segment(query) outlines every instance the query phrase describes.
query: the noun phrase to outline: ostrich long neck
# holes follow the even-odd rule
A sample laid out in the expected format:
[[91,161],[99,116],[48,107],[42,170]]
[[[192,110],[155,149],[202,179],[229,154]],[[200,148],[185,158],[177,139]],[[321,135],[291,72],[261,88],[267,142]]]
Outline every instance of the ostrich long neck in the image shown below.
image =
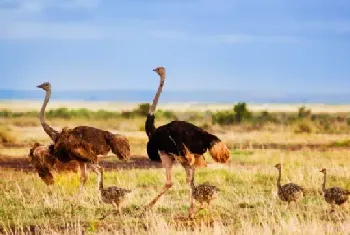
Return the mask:
[[165,76],[164,75],[160,75],[160,85],[159,83],[158,89],[153,100],[153,102],[149,110],[149,114],[153,116],[156,109],[156,105],[157,106],[160,95],[162,91],[162,89],[164,85]]
[[158,87],[158,89],[153,100],[153,102],[149,110],[149,113],[148,113],[145,125],[145,130],[148,137],[150,137],[152,134],[156,129],[154,122],[155,117],[154,115],[159,98],[163,88],[165,79],[165,75],[160,75],[160,83]]
[[54,142],[57,136],[58,132],[48,125],[45,120],[45,110],[50,98],[51,94],[51,90],[47,90],[46,93],[43,105],[42,105],[40,113],[40,121],[42,126],[44,130],[49,136]]
[[281,169],[278,169],[279,175],[278,174],[277,184],[277,188],[280,189],[281,187]]
[[324,193],[326,189],[325,184],[326,186],[326,171],[324,174],[324,180],[322,186],[322,190]]

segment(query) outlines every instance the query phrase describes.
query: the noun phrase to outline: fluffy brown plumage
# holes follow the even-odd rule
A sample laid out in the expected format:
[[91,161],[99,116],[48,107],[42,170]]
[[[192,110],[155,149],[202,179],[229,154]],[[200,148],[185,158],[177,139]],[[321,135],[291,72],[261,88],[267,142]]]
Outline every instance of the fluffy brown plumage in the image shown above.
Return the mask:
[[57,137],[52,150],[54,155],[56,155],[58,159],[63,162],[68,162],[72,160],[77,160],[82,162],[97,163],[97,155],[105,155],[111,150],[120,159],[128,159],[130,156],[130,147],[128,139],[121,135],[115,135],[107,131],[104,131],[93,127],[85,126],[79,126],[72,129],[64,128],[61,132]]
[[220,190],[219,188],[213,185],[209,184],[209,182],[206,182],[199,185],[193,187],[193,197],[200,205],[202,208],[205,204],[206,207],[209,206],[210,202],[215,199],[218,198],[218,194],[219,194]]
[[324,181],[322,185],[322,190],[324,194],[325,201],[330,204],[331,204],[332,210],[333,212],[334,210],[334,206],[337,205],[343,205],[348,199],[350,194],[350,190],[346,190],[340,187],[336,187],[328,188],[325,187],[326,183],[326,178],[327,172],[326,168],[323,168],[320,172],[324,174]]
[[43,146],[36,142],[30,150],[28,157],[29,162],[31,163],[38,173],[39,177],[48,185],[54,184],[54,178],[52,172],[54,170],[54,166],[56,163],[56,158],[50,154],[49,147],[51,146]]
[[147,205],[146,209],[150,209],[168,189],[172,187],[171,173],[174,162],[177,161],[185,168],[186,174],[186,180],[189,187],[189,195],[190,201],[189,212],[189,216],[192,217],[194,212],[193,204],[192,187],[194,179],[194,172],[196,167],[207,167],[203,154],[209,150],[210,154],[215,161],[221,163],[226,163],[230,157],[229,150],[225,144],[216,136],[191,123],[184,121],[173,121],[157,128],[155,126],[155,117],[154,115],[158,101],[164,85],[166,72],[164,67],[158,67],[153,70],[160,76],[160,82],[159,86],[149,110],[145,124],[145,130],[149,140],[147,144],[147,156],[153,161],[161,162],[166,171],[166,182],[160,193]]
[[60,171],[64,171],[66,170],[76,172],[78,171],[78,166],[77,162],[72,162],[68,164],[60,162],[57,157],[52,154],[50,149],[52,149],[53,145],[46,146],[39,144],[37,141],[30,150],[28,156],[28,160],[38,173],[39,177],[48,185],[54,184],[54,173]]
[[101,168],[101,176],[100,187],[101,199],[104,203],[111,204],[120,212],[120,205],[122,202],[131,191],[132,190],[122,188],[115,186],[111,186],[107,188],[104,188],[103,181],[103,168]]
[[281,179],[281,164],[276,164],[275,166],[278,170],[279,171],[279,175],[277,180],[277,184],[278,194],[279,198],[283,201],[287,201],[289,203],[293,201],[296,202],[300,200],[303,196],[305,191],[303,187],[293,183],[289,183],[282,186],[281,185],[280,183]]
[[51,93],[51,87],[50,83],[46,82],[36,87],[38,87],[46,91],[45,99],[40,112],[40,120],[44,130],[49,136],[54,143],[50,148],[50,154],[55,157],[61,162],[65,163],[76,160],[79,163],[81,172],[81,181],[79,193],[80,193],[87,179],[87,165],[91,167],[98,175],[98,181],[102,177],[100,177],[98,161],[98,155],[106,155],[110,150],[120,159],[128,159],[130,156],[130,145],[128,140],[126,137],[119,135],[115,135],[110,132],[87,126],[79,126],[72,129],[65,128],[60,132],[55,130],[46,123],[44,118],[46,105],[49,101]]

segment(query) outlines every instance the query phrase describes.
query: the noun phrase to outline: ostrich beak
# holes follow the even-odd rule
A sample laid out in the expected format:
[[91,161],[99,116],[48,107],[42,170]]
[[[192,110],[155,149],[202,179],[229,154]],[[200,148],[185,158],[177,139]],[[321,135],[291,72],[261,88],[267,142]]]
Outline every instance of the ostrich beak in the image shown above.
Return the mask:
[[153,71],[156,71],[156,69],[153,69]]
[[42,84],[35,87],[40,88],[44,88],[42,86],[44,85]]

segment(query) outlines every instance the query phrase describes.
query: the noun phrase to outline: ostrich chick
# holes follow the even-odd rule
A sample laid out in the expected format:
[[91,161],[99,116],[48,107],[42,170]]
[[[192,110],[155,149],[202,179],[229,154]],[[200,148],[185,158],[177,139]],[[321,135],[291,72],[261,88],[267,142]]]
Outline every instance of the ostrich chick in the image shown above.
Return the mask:
[[193,197],[200,205],[200,209],[204,208],[204,204],[206,208],[207,207],[208,207],[211,201],[217,198],[218,198],[218,194],[220,191],[221,190],[217,187],[208,183],[209,182],[206,182],[199,185],[193,187]]
[[120,205],[125,198],[126,198],[127,194],[131,193],[131,190],[120,188],[116,186],[112,186],[104,189],[103,186],[103,169],[102,166],[100,170],[101,174],[100,186],[99,186],[101,194],[101,198],[104,203],[111,204],[116,208],[119,213],[121,213]]
[[293,201],[296,202],[300,200],[303,196],[304,192],[305,191],[303,187],[293,183],[289,183],[282,186],[281,185],[281,164],[279,163],[274,166],[278,169],[279,173],[279,175],[277,180],[277,184],[278,194],[279,198],[283,201],[287,201],[289,203],[288,204]]
[[334,210],[335,204],[340,206],[344,204],[348,199],[350,194],[350,191],[339,187],[334,187],[326,189],[325,187],[326,183],[326,177],[327,173],[326,168],[323,168],[320,172],[324,174],[324,180],[322,186],[322,190],[324,194],[325,201],[330,204],[331,204],[331,212],[335,211]]

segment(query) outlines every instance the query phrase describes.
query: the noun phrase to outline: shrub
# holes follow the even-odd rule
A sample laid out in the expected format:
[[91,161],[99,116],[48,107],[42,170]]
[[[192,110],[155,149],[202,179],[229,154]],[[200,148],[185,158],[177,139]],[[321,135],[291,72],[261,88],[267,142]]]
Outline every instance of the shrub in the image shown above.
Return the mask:
[[298,113],[298,117],[301,118],[305,118],[310,117],[311,113],[311,109],[306,109],[305,106],[303,106],[299,108]]
[[134,110],[132,111],[136,113],[134,114],[138,114],[137,115],[146,117],[149,111],[150,105],[149,103],[143,103],[139,104],[137,108]]
[[235,113],[235,116],[236,122],[240,123],[241,122],[247,120],[251,117],[251,114],[247,108],[247,107],[246,103],[237,103],[234,107],[233,109]]
[[213,124],[226,125],[230,125],[235,123],[235,114],[231,111],[218,111],[217,113],[213,114],[213,116],[212,120]]

